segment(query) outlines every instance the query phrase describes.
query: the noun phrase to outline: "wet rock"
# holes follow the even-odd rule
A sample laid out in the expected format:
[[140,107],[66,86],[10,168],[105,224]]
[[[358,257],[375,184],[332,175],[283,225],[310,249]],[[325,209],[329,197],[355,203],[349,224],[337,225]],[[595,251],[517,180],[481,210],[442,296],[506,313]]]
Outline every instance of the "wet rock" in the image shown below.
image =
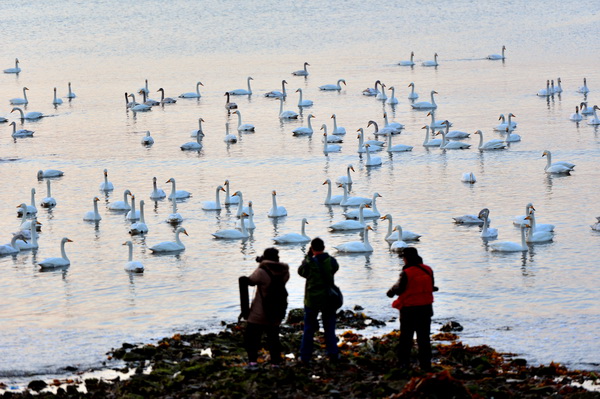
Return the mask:
[[34,391],[38,392],[47,387],[47,383],[41,380],[32,380],[28,385],[28,389],[34,390]]
[[69,372],[73,372],[78,370],[78,368],[74,366],[68,366],[64,368],[64,370]]
[[463,327],[460,323],[453,321],[449,321],[440,328],[440,331],[444,332],[463,331]]

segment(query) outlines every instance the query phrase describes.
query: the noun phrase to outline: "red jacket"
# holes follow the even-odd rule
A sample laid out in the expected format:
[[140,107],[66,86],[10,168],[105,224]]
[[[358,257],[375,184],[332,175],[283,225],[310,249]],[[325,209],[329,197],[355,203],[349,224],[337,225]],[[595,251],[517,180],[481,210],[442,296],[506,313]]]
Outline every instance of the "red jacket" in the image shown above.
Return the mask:
[[387,294],[399,294],[397,299],[393,302],[392,307],[399,309],[403,307],[429,305],[433,303],[433,290],[434,282],[432,269],[426,265],[422,264],[420,265],[410,265],[404,267],[399,281]]

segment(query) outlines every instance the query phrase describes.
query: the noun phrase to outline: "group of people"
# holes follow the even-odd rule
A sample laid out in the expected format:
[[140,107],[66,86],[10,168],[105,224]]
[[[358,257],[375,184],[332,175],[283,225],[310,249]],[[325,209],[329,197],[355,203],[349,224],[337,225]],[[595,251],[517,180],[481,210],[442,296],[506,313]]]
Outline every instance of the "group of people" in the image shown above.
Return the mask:
[[[289,264],[280,262],[277,248],[267,248],[262,256],[257,257],[258,266],[250,276],[240,278],[240,283],[246,286],[256,286],[256,292],[249,309],[245,312],[242,303],[242,317],[246,319],[245,344],[250,368],[256,366],[263,334],[266,333],[271,365],[277,365],[282,362],[281,345],[279,339],[280,325],[284,318],[287,305],[287,292],[284,287],[290,276]],[[417,338],[420,368],[425,371],[431,371],[430,323],[433,312],[433,292],[437,290],[432,269],[424,264],[415,247],[407,247],[400,255],[404,263],[399,279],[387,292],[388,297],[398,296],[391,305],[400,312],[400,335],[397,352],[399,366],[408,369],[410,365],[410,355],[413,344],[413,337],[416,331]],[[300,350],[300,361],[305,364],[309,364],[313,355],[314,336],[319,327],[318,317],[320,313],[323,328],[327,355],[330,361],[335,362],[340,359],[340,355],[335,332],[337,310],[341,303],[332,298],[332,289],[336,288],[333,275],[340,269],[337,260],[325,251],[325,245],[322,239],[316,238],[311,241],[311,245],[298,269],[298,274],[305,279],[304,310],[304,327]]]

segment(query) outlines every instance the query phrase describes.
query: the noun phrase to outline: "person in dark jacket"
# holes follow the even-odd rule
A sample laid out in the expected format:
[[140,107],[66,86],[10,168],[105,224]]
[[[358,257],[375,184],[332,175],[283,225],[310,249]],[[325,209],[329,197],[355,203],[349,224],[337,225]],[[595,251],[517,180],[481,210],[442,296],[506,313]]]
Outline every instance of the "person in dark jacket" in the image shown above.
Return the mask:
[[433,292],[438,290],[434,285],[434,277],[432,269],[423,263],[423,259],[419,256],[416,248],[410,247],[404,249],[400,256],[404,258],[404,265],[399,279],[387,292],[387,297],[399,296],[392,305],[400,311],[400,327],[401,331],[397,354],[401,366],[408,368],[410,364],[410,354],[413,344],[413,337],[416,331],[419,354],[419,361],[421,369],[427,371],[431,370],[431,359],[430,330],[431,318],[433,314]]
[[298,270],[298,274],[306,279],[305,285],[304,308],[304,328],[300,352],[300,358],[302,362],[309,363],[311,359],[314,345],[314,335],[319,327],[317,316],[321,313],[326,345],[326,350],[330,360],[339,360],[338,340],[335,334],[336,322],[336,310],[328,306],[327,300],[329,287],[334,283],[334,274],[338,271],[339,266],[335,258],[324,252],[325,246],[323,240],[315,237],[311,242],[311,246]]
[[263,299],[266,295],[270,285],[275,278],[284,284],[290,279],[289,266],[280,262],[277,248],[266,248],[262,257],[257,257],[258,266],[251,275],[247,277],[247,283],[251,286],[257,286],[256,293],[250,307],[245,334],[245,347],[248,354],[249,364],[252,366],[256,365],[258,354],[261,344],[261,339],[264,332],[267,334],[267,344],[270,355],[270,360],[272,364],[278,364],[282,361],[281,354],[281,347],[279,337],[281,320],[273,320],[269,318],[265,311],[263,304]]

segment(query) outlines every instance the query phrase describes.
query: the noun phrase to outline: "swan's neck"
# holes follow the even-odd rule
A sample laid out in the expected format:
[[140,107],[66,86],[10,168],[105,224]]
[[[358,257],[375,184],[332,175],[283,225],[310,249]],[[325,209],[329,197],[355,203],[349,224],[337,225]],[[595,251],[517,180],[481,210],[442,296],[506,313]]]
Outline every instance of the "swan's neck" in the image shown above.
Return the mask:
[[[387,113],[384,113],[384,116],[385,126],[388,126],[389,122],[388,121]],[[393,94],[393,91],[392,92]],[[393,95],[392,96],[393,98]]]
[[530,218],[531,216],[530,225],[530,229],[531,233],[535,232],[536,228],[536,225],[535,212],[530,212]]
[[301,234],[302,236],[306,236],[305,231],[305,222],[303,219],[301,229]]
[[20,118],[23,119],[24,119],[24,113],[22,109],[18,108],[15,108],[19,111],[20,115]]
[[276,196],[274,193],[272,196],[272,203],[273,211],[276,212],[277,210],[277,205]]
[[333,126],[334,134],[337,130],[337,125],[336,118],[335,116],[331,119],[333,119]]
[[106,173],[104,176],[104,180],[105,188],[107,188],[108,183],[108,179]]
[[429,139],[429,127],[427,126],[425,130],[426,131],[425,136],[426,136],[424,141],[423,144],[426,145],[428,143]]
[[506,123],[506,119],[503,113],[502,115],[501,113],[500,117],[501,121],[501,124],[505,124]]
[[483,148],[483,144],[484,138],[483,139],[483,134],[482,132],[479,134],[480,138],[479,143],[479,147],[480,149]]
[[164,90],[159,90],[161,93],[161,102],[165,101],[164,100]]
[[177,203],[175,198],[174,197],[171,199],[172,203],[172,212],[173,214],[177,213],[177,205],[176,205]]
[[172,179],[171,181],[172,185],[171,195],[174,199],[175,198],[176,192],[176,184],[175,180]]
[[141,223],[145,224],[144,211],[144,202],[142,201],[140,201],[140,223]]
[[299,103],[302,103],[303,97],[303,93],[301,89],[299,89]]
[[35,189],[32,189],[31,192],[31,206],[34,207],[35,207]]
[[359,222],[362,224],[364,224],[364,217],[363,213],[364,209],[364,205],[361,205],[359,208]]
[[442,135],[442,142],[441,147],[443,147],[447,144],[446,139],[446,135],[445,131],[440,131],[440,132]]
[[347,167],[347,181],[348,179],[347,183],[349,184],[352,184],[352,180],[350,172],[350,167]]
[[511,130],[511,121],[512,115],[510,114],[509,113],[507,123],[509,130]]
[[175,236],[176,243],[180,246],[184,246],[183,245],[180,239],[180,235],[182,230],[180,230],[178,229]]
[[367,161],[366,159],[367,164],[369,164],[371,160],[370,154],[370,150],[369,147],[365,146],[366,154]]
[[402,228],[398,225],[397,227],[396,225],[396,229],[398,233],[398,237],[397,241],[399,242],[403,241],[402,236],[403,238],[403,232]]
[[370,246],[368,235],[368,231],[370,230],[365,228],[364,230],[363,243],[365,246],[365,247],[369,248]]
[[200,117],[198,121],[199,123],[198,133],[202,132],[202,120]]
[[240,217],[243,213],[243,198],[241,194],[238,194],[239,198],[238,208],[237,212],[237,216]]
[[280,98],[280,114],[284,113],[283,112],[283,100],[284,99]]
[[373,133],[377,134],[378,132],[379,131],[377,122],[373,121],[372,124],[374,126],[375,132]]
[[128,198],[128,194],[126,191],[124,194],[124,201],[126,205],[129,205]]
[[215,198],[215,202],[217,205],[217,207],[220,203],[220,196],[221,186],[219,186],[216,190]]
[[328,185],[327,194],[325,202],[327,205],[330,202],[332,193],[331,183],[329,180],[327,183]]
[[131,208],[130,212],[131,212],[132,217],[135,217],[136,208],[135,205],[135,199],[132,199]]
[[348,191],[347,184],[342,184],[343,192],[343,198],[342,203],[343,203],[347,202],[348,198]]
[[238,110],[237,117],[238,115],[238,127],[241,126],[242,122],[241,114]]
[[[54,90],[54,102],[58,101],[57,100],[56,87]],[[25,98],[27,101],[26,95]]]
[[[200,82],[198,82],[196,86],[196,92],[198,95],[199,96],[200,96],[199,85],[200,87]],[[229,97],[228,95],[227,100],[229,103]]]
[[14,235],[11,240],[10,246],[15,249],[18,249],[16,245],[16,242],[19,238],[19,236]]
[[282,81],[282,94],[285,98],[287,96],[286,91],[285,85],[285,81]]
[[388,133],[388,152],[391,149],[392,145],[392,134],[390,133]]
[[[362,130],[361,131],[360,129],[358,138],[359,140],[359,150],[363,147],[364,143],[364,138],[363,136],[364,134]],[[348,176],[349,174],[349,169],[348,171]]]
[[[414,85],[415,84],[411,85],[411,94],[414,95],[415,91]],[[412,55],[411,57],[411,63],[412,61]]]
[[483,234],[487,233],[489,224],[489,220],[487,216],[485,216],[484,219],[484,223],[482,231],[482,235]]
[[387,233],[386,238],[390,236],[393,232],[393,228],[392,224],[393,224],[392,218],[391,216],[387,216],[386,218],[388,221],[388,229]]
[[153,180],[153,190],[155,194],[158,190],[157,189],[157,184],[156,180]]
[[47,197],[51,197],[52,196],[51,193],[51,181],[49,180],[47,180]]
[[527,250],[527,247],[525,235],[525,229],[527,229],[523,226],[522,225],[521,232],[521,245],[524,250]]
[[133,258],[133,247],[131,243],[132,242],[128,242],[128,253],[129,253],[128,257],[128,261],[131,262],[132,262]]
[[93,201],[94,212],[95,218],[98,218],[99,214],[97,201]]
[[432,92],[431,95],[431,101],[432,105],[436,105],[434,98],[434,94],[436,93]]
[[[313,118],[309,117],[308,120],[308,125],[309,129],[313,130],[312,129],[311,119]],[[326,133],[326,130],[325,131]]]
[[548,152],[546,153],[547,161],[546,169],[551,166],[551,154]]
[[226,135],[229,135],[229,123],[226,123]]
[[[411,53],[410,61],[413,62],[414,57],[414,53]],[[413,92],[414,90],[414,85],[413,87]]]
[[68,261],[69,261],[68,257],[67,257],[65,249],[65,245],[66,241],[62,241],[61,244],[61,254],[62,258]]
[[202,137],[200,133],[199,132],[196,136],[196,140],[199,145],[201,145]]
[[373,195],[371,207],[372,207],[372,211],[375,213],[379,212],[378,211],[376,204],[376,201],[377,195]]
[[31,245],[36,248],[38,247],[37,238],[37,225],[36,227],[37,222],[37,218],[33,218],[31,222],[31,230],[30,228],[31,234]]
[[[392,86],[391,91],[392,92],[391,96],[392,100],[395,96],[395,88],[393,87]],[[386,119],[387,121],[387,118]]]
[[252,93],[251,92],[250,80],[252,79],[248,78],[247,81],[248,92]]

